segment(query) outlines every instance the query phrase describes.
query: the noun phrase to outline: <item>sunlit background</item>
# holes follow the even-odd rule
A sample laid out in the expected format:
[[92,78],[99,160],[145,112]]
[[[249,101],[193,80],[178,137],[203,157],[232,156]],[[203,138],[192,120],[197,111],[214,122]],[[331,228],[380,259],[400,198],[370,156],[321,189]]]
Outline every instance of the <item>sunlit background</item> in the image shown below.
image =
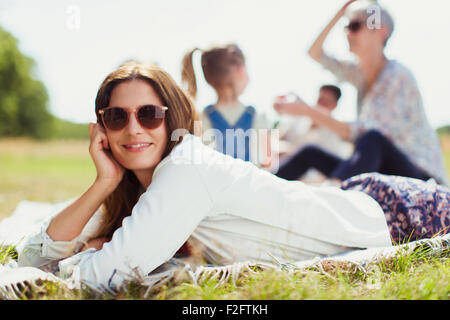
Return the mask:
[[[272,120],[277,118],[271,106],[275,95],[294,90],[306,101],[313,103],[317,96],[319,86],[325,83],[336,83],[333,76],[307,56],[306,52],[314,39],[345,1],[327,0],[314,1],[294,0],[265,1],[259,0],[167,0],[163,1],[113,0],[40,0],[2,0],[0,4],[0,25],[18,39],[21,51],[35,60],[37,77],[45,84],[49,93],[51,113],[61,118],[80,123],[95,121],[94,102],[97,89],[106,75],[124,61],[130,59],[155,62],[165,69],[179,82],[181,58],[186,51],[195,46],[205,48],[217,43],[236,42],[246,54],[250,83],[241,100],[265,112]],[[388,57],[398,60],[411,69],[419,84],[430,123],[435,128],[450,124],[450,105],[448,96],[450,91],[450,46],[449,42],[450,22],[450,2],[446,0],[394,0],[396,1],[378,1],[390,11],[396,21],[396,29],[387,49]],[[329,52],[340,58],[351,59],[343,29],[346,21],[342,20],[331,33],[325,45]],[[335,116],[343,121],[355,119],[356,91],[349,84],[342,84],[343,97]],[[214,92],[205,82],[199,66],[200,56],[196,55],[196,65],[199,93],[197,103],[199,110],[216,99]],[[72,18],[79,13],[78,21]]]

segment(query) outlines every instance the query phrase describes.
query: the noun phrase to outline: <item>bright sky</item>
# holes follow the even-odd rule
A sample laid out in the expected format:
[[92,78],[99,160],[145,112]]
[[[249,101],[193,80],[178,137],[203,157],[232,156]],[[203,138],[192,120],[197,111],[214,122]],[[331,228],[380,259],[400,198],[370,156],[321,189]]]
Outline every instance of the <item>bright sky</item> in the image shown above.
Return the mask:
[[[77,122],[95,121],[94,102],[97,89],[106,75],[127,59],[156,62],[166,70],[179,82],[181,59],[185,52],[195,46],[205,48],[216,43],[236,42],[246,54],[250,83],[242,98],[243,103],[251,104],[275,119],[276,115],[272,108],[275,95],[295,90],[306,102],[315,103],[319,86],[325,82],[335,83],[334,77],[307,56],[306,52],[314,39],[345,1],[329,0],[279,0],[275,1],[255,0],[147,0],[90,0],[3,0],[0,4],[0,24],[18,39],[21,50],[37,62],[36,76],[44,82],[49,91],[51,112],[59,117]],[[450,0],[386,0],[378,1],[390,11],[396,21],[396,29],[387,49],[388,57],[398,60],[410,68],[417,80],[423,96],[427,115],[433,128],[450,124],[449,80],[450,68]],[[338,57],[351,59],[343,30],[344,20],[332,31],[324,47]],[[341,86],[344,95],[335,116],[343,121],[355,119],[356,93],[353,87],[346,84]],[[214,91],[206,85],[202,73],[197,73],[199,84],[199,96],[197,103],[199,109],[215,101]],[[198,54],[195,68],[200,71]],[[78,10],[80,19],[78,26],[76,16]]]

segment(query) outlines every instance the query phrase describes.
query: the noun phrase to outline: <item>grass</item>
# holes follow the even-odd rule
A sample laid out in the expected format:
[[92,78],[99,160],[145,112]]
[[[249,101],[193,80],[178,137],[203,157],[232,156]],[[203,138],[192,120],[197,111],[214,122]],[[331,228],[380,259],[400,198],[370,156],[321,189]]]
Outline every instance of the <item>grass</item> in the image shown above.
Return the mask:
[[[147,298],[154,299],[301,299],[431,299],[450,300],[450,262],[449,255],[431,258],[415,254],[407,256],[402,256],[388,263],[374,266],[366,273],[350,273],[338,269],[326,275],[315,271],[293,274],[268,270],[259,272],[234,284],[230,283],[218,286],[215,281],[208,281],[197,286],[190,283],[175,285],[167,285],[150,294]],[[21,200],[44,201],[52,202],[66,200],[80,195],[88,188],[95,178],[96,172],[88,152],[89,140],[65,140],[37,141],[21,138],[0,140],[0,220],[10,215]],[[115,297],[106,295],[102,296],[86,289],[80,292],[58,287],[51,283],[44,283],[40,291],[30,292],[23,298],[41,299],[144,299],[145,288],[131,284],[129,293],[123,292]],[[447,170],[450,174],[450,135],[443,135],[441,138]],[[8,257],[15,257],[14,247],[0,247],[0,263],[4,263]]]
[[95,178],[96,174],[95,167],[88,152],[89,140],[61,140],[40,142],[23,138],[11,138],[0,140],[0,165],[1,169],[0,176],[0,219],[9,216],[20,201],[24,199],[34,201],[60,201],[81,195]]
[[[370,266],[365,273],[359,271],[353,272],[339,268],[329,271],[325,274],[314,270],[293,273],[271,270],[259,271],[252,275],[239,280],[234,284],[230,282],[219,285],[216,280],[209,280],[197,285],[187,282],[176,285],[171,283],[153,291],[145,297],[147,288],[134,283],[129,283],[127,291],[121,291],[117,296],[101,295],[91,290],[70,290],[50,282],[43,283],[39,289],[25,291],[23,299],[56,299],[60,300],[69,299],[93,299],[97,300],[110,299],[115,299],[190,300],[300,300],[307,299],[316,300],[450,300],[450,277],[449,252],[440,257],[430,257],[417,253],[399,253],[395,259]],[[0,263],[2,253],[0,250]]]
[[89,139],[88,123],[84,124],[75,123],[62,119],[53,116],[53,129],[51,137],[53,139],[85,139],[83,140]]

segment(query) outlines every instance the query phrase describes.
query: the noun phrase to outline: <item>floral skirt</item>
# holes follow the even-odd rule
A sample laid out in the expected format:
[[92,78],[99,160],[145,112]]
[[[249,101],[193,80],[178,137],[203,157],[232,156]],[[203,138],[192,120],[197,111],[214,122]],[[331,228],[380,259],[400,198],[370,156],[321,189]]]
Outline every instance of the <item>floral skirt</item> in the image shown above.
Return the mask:
[[384,212],[391,236],[394,244],[398,244],[425,238],[430,238],[436,235],[442,235],[450,232],[450,189],[444,186],[437,184],[433,178],[427,181],[397,176],[392,176],[375,173],[366,173],[349,178],[341,183],[341,188],[345,190],[352,190],[361,191],[369,195],[379,203]]

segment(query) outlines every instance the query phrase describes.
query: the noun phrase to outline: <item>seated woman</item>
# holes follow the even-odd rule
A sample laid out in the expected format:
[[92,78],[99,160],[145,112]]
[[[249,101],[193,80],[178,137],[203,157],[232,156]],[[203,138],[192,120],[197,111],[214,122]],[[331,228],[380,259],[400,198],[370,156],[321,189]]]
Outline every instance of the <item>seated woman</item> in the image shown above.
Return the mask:
[[[204,255],[208,262],[218,264],[240,261],[271,262],[273,256],[282,261],[295,261],[340,253],[351,249],[390,246],[393,239],[408,238],[411,230],[416,230],[417,238],[428,237],[444,230],[448,226],[450,190],[435,184],[407,180],[409,191],[404,180],[398,189],[395,184],[372,175],[362,178],[360,182],[351,179],[345,186],[348,190],[332,187],[314,187],[298,182],[284,180],[248,162],[225,155],[203,144],[200,138],[194,135],[194,122],[198,117],[191,101],[168,74],[158,67],[136,63],[122,66],[106,77],[97,94],[95,111],[99,122],[90,126],[90,154],[97,170],[97,177],[86,192],[60,212],[43,223],[40,231],[28,237],[18,249],[20,266],[41,266],[54,260],[66,258],[58,263],[62,277],[74,275],[84,282],[95,287],[117,287],[134,268],[147,275],[172,257],[189,238],[205,247]],[[377,202],[373,197],[383,197],[377,190],[384,186],[393,190],[405,190],[406,194],[415,193],[415,197],[403,202],[399,198],[395,206],[382,199]],[[407,210],[408,206],[417,205],[420,201],[436,201],[434,206],[420,204],[420,210]],[[396,216],[400,202],[404,203],[401,224]],[[87,241],[86,250],[77,253],[79,241]],[[370,191],[371,185],[376,185],[375,193]]]
[[[315,124],[325,127],[334,132],[343,139],[355,142],[355,151],[349,159],[343,159],[339,156],[312,145],[301,149],[287,161],[280,165],[277,175],[288,180],[297,180],[311,167],[317,169],[330,178],[341,181],[355,175],[367,172],[379,172],[384,174],[404,176],[425,180],[433,178],[440,183],[448,184],[438,136],[429,123],[426,116],[421,95],[413,75],[408,69],[397,61],[387,59],[384,53],[385,47],[394,29],[394,23],[388,12],[374,3],[369,5],[376,7],[359,6],[346,8],[355,0],[347,2],[320,34],[309,50],[309,55],[341,80],[346,81],[355,86],[358,92],[357,121],[349,123],[338,121],[329,115],[307,105],[299,100],[293,103],[277,103],[273,106],[280,113],[309,116]],[[347,10],[350,22],[346,28],[349,50],[358,57],[358,63],[340,61],[323,52],[323,44],[331,30]],[[372,17],[367,12],[379,13],[380,26],[371,26]]]

